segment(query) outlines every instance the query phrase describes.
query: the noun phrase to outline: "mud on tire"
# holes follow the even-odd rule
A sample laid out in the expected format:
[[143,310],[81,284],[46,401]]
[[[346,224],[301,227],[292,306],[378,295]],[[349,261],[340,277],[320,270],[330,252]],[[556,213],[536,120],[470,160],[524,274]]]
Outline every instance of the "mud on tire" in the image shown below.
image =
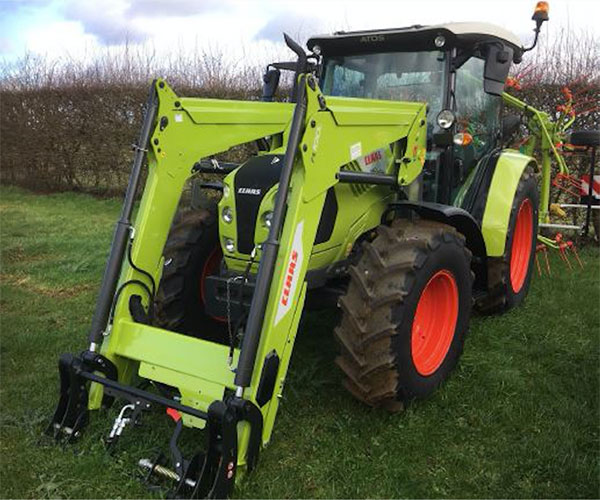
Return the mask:
[[[340,356],[335,360],[345,375],[344,385],[355,397],[369,405],[395,411],[400,410],[407,401],[428,396],[447,378],[460,357],[470,318],[473,276],[470,267],[471,253],[465,246],[465,238],[453,228],[444,224],[425,220],[412,221],[396,219],[391,226],[379,226],[377,235],[373,241],[363,243],[362,255],[357,265],[350,268],[350,283],[347,294],[340,299],[342,318],[334,333],[340,345]],[[438,273],[445,273],[453,277],[456,287],[456,319],[446,352],[441,353],[441,361],[432,373],[424,374],[419,371],[412,352],[413,322],[423,291]]]

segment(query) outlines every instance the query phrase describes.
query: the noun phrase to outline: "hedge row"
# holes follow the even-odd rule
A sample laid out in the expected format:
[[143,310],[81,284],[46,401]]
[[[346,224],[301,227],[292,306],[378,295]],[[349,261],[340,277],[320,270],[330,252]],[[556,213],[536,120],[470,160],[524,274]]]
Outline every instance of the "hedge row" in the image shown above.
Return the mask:
[[[73,190],[111,195],[123,191],[126,185],[131,157],[131,145],[136,139],[142,118],[143,106],[148,90],[143,85],[129,86],[112,85],[99,87],[61,88],[45,88],[21,91],[1,91],[0,96],[0,118],[2,182],[44,191]],[[252,93],[237,89],[214,89],[209,95],[224,98],[248,99]],[[199,95],[195,89],[181,88],[182,95]]]
[[[0,89],[1,182],[43,191],[74,190],[106,195],[121,193],[126,185],[131,157],[131,144],[135,141],[141,121],[142,108],[148,87],[138,84],[121,85],[113,84],[97,86],[87,85],[80,86],[16,90]],[[533,105],[551,113],[563,100],[560,84],[529,86],[515,94]],[[221,85],[205,89],[180,87],[176,89],[180,95],[188,95],[243,99],[256,98],[259,92],[258,86],[252,90],[239,86]],[[600,103],[600,84],[587,85],[575,88],[577,99]],[[574,128],[600,128],[600,115],[597,110],[577,117]]]

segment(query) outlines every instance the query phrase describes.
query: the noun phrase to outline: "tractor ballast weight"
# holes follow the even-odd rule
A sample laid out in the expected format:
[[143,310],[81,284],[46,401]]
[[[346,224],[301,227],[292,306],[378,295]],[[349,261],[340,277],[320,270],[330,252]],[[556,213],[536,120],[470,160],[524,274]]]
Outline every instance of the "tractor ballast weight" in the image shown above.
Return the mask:
[[[456,124],[454,119],[456,70],[472,56],[481,61],[482,80],[492,78],[487,92],[496,94],[509,56],[517,61],[522,53],[511,37],[497,28],[471,31],[463,24],[375,33],[361,32],[311,39],[309,56],[286,35],[286,44],[298,55],[296,63],[275,63],[267,69],[262,102],[178,97],[162,78],[152,82],[121,216],[118,221],[90,332],[88,349],[78,355],[64,354],[60,359],[60,401],[47,431],[58,439],[75,440],[87,424],[89,412],[125,400],[108,439],[113,444],[126,427],[154,407],[164,407],[176,423],[170,443],[172,468],[159,460],[140,459],[140,466],[176,481],[175,495],[185,497],[225,497],[232,492],[238,467],[255,468],[261,447],[270,440],[301,316],[309,295],[319,292],[333,296],[343,311],[335,335],[341,347],[337,362],[345,376],[345,387],[366,404],[396,410],[411,399],[428,396],[451,372],[461,353],[473,300],[488,297],[487,308],[496,311],[517,305],[527,293],[537,224],[537,198],[529,171],[534,160],[514,152],[491,147],[465,178],[454,178]],[[384,55],[407,40],[438,56],[428,61],[434,85],[443,76],[441,112],[433,118],[428,102],[373,98],[367,88],[378,80],[367,72],[383,66],[361,56],[345,65],[342,54]],[[221,193],[219,202],[178,214],[178,205],[187,182],[206,174],[220,174],[222,182],[200,184]],[[207,447],[188,458],[183,457],[176,442],[184,426],[205,430]],[[241,165],[219,163],[214,156],[235,146],[257,141],[260,153]],[[272,102],[281,68],[296,71],[292,103]],[[148,161],[148,174],[135,221],[131,221],[144,158]],[[349,72],[366,71],[363,79],[336,81],[333,66]],[[403,76],[396,68],[391,73],[401,84]],[[192,327],[188,317],[202,310]],[[484,42],[496,47],[491,57]],[[353,95],[357,88],[370,98]]]

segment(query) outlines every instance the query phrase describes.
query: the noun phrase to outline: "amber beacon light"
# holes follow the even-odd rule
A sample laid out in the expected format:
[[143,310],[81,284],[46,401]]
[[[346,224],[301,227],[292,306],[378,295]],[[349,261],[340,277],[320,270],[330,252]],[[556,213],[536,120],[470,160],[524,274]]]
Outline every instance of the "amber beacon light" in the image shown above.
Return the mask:
[[534,29],[535,37],[532,45],[527,48],[523,48],[523,53],[533,49],[536,46],[540,30],[543,23],[549,20],[549,3],[545,1],[541,1],[537,3],[532,18],[535,22],[536,26]]
[[540,1],[536,5],[532,19],[533,20],[540,24],[545,21],[549,20],[549,6],[548,2]]

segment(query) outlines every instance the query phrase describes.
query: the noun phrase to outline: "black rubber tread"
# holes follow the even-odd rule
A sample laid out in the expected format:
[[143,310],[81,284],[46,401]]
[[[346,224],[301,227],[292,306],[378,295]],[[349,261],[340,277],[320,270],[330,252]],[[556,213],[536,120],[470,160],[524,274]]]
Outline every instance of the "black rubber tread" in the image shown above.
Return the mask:
[[[504,255],[500,257],[488,257],[488,293],[479,299],[476,303],[476,309],[483,314],[496,314],[508,311],[523,302],[528,293],[534,265],[536,241],[537,241],[539,196],[537,184],[532,167],[527,167],[521,176],[514,199],[509,220],[509,227]],[[510,284],[510,260],[513,236],[517,214],[522,202],[526,197],[530,198],[533,207],[534,231],[533,230],[532,249],[528,273],[523,286],[518,294],[514,293]]]
[[591,225],[593,226],[595,234],[595,239],[596,243],[600,245],[600,210],[594,210],[592,211],[591,220]]
[[[389,226],[380,226],[373,241],[363,243],[363,253],[358,263],[350,268],[350,281],[348,292],[339,301],[343,318],[334,333],[341,348],[336,362],[345,375],[344,386],[358,399],[371,406],[396,411],[401,410],[408,400],[418,397],[426,397],[443,381],[454,367],[461,353],[470,315],[473,275],[470,269],[471,253],[465,245],[465,238],[452,227],[441,223],[424,220],[411,221],[398,218]],[[438,370],[428,377],[419,375],[413,365],[410,350],[410,337],[414,313],[423,288],[433,274],[446,266],[448,260],[453,262],[455,277],[459,285],[460,309],[455,335],[447,356]]]
[[217,341],[224,339],[226,335],[224,325],[216,321],[205,313],[199,298],[199,282],[205,259],[219,243],[217,212],[216,202],[211,202],[206,208],[178,213],[174,220],[163,252],[165,264],[155,303],[156,320],[155,325],[173,331]]
[[574,145],[581,146],[600,146],[600,130],[579,130],[571,133],[570,139],[570,143]]

